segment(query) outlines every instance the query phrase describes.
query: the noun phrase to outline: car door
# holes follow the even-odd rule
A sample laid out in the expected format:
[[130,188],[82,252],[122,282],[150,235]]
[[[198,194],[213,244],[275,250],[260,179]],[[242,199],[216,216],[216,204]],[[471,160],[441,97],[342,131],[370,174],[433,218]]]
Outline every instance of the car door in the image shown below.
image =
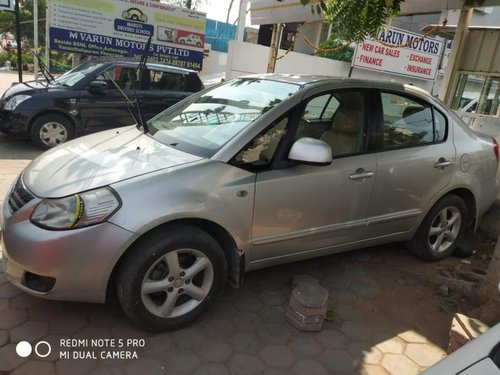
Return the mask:
[[149,68],[146,74],[148,79],[143,80],[141,87],[136,93],[141,104],[141,108],[146,119],[150,119],[157,114],[190,95],[193,92],[188,92],[188,74],[177,72],[163,71],[159,69]]
[[136,122],[130,112],[127,100],[113,82],[113,79],[131,101],[135,101],[135,90],[138,84],[137,77],[137,68],[128,66],[115,65],[102,72],[95,77],[95,81],[102,81],[107,83],[106,87],[97,91],[88,90],[82,90],[80,97],[80,115],[83,128],[85,133],[93,132],[128,125],[135,124]]
[[[254,211],[252,230],[252,249],[249,258],[252,263],[289,261],[295,258],[314,256],[332,251],[332,247],[357,241],[366,222],[366,216],[372,190],[376,165],[373,156],[366,153],[366,137],[368,113],[366,92],[359,90],[323,92],[305,101],[301,111],[294,116],[295,120],[286,118],[281,120],[287,122],[285,131],[278,129],[273,133],[284,133],[280,153],[286,155],[293,142],[299,138],[308,137],[324,140],[332,147],[333,161],[330,165],[324,166],[282,162],[281,167],[279,157],[268,150],[254,152],[254,159],[260,155],[261,161],[270,162],[278,158],[274,163],[274,167],[257,172]],[[265,141],[271,144],[281,144],[271,136]],[[279,122],[274,126],[284,126]],[[265,143],[261,140],[257,145]],[[268,134],[263,134],[265,140]]]
[[450,183],[455,156],[455,149],[446,118],[440,111],[421,99],[406,94],[393,92],[381,92],[379,97],[383,120],[379,124],[382,136],[379,145],[379,150],[376,154],[377,164],[377,174],[368,219],[368,226],[363,234],[365,238],[381,237],[406,232],[415,227],[430,204]]

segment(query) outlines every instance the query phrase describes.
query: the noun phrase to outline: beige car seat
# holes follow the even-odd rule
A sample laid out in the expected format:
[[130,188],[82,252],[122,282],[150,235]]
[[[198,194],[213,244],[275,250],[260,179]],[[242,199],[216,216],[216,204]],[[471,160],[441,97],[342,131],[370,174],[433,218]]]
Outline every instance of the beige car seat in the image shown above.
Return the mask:
[[363,118],[363,112],[362,108],[350,107],[352,108],[345,108],[335,115],[334,121],[331,128],[323,133],[320,139],[329,144],[332,149],[332,155],[345,155],[358,153],[360,150],[362,136]]

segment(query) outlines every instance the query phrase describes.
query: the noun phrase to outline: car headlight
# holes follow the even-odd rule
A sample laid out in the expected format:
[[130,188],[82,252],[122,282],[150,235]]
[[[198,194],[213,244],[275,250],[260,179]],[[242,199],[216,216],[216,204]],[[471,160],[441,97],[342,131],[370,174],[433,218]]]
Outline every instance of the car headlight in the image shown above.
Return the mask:
[[4,109],[9,110],[14,110],[19,104],[28,99],[32,97],[29,95],[16,95],[7,101],[4,107]]
[[104,222],[108,218],[120,207],[120,200],[111,188],[100,188],[98,189],[57,199],[43,199],[36,207],[31,217],[31,221],[35,224],[43,228],[61,230],[79,228]]

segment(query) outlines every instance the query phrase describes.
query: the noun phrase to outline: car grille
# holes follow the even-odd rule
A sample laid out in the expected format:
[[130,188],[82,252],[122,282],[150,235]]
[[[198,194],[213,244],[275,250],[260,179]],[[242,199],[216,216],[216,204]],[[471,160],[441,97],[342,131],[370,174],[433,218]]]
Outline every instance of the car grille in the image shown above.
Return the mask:
[[8,203],[11,209],[12,213],[16,212],[18,210],[34,198],[34,196],[27,189],[22,182],[21,176],[19,177],[15,185],[10,194],[8,199]]

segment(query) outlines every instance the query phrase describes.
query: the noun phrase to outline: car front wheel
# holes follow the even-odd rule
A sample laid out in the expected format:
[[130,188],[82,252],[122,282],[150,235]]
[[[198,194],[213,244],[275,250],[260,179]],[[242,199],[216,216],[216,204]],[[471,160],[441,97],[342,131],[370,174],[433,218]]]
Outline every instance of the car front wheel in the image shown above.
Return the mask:
[[46,149],[54,147],[71,139],[74,138],[74,128],[70,121],[61,115],[53,114],[48,114],[42,116],[35,120],[31,129],[31,139],[39,147]]
[[439,260],[453,253],[462,237],[467,225],[468,219],[468,213],[466,204],[460,197],[451,194],[444,197],[436,203],[427,215],[413,238],[408,245],[411,251],[420,258],[431,261]]
[[138,241],[127,253],[118,277],[118,298],[126,315],[141,328],[151,331],[161,331],[177,329],[191,322],[205,312],[221,292],[226,282],[227,267],[223,251],[218,243],[207,233],[197,227],[174,225],[166,231],[156,230]]

